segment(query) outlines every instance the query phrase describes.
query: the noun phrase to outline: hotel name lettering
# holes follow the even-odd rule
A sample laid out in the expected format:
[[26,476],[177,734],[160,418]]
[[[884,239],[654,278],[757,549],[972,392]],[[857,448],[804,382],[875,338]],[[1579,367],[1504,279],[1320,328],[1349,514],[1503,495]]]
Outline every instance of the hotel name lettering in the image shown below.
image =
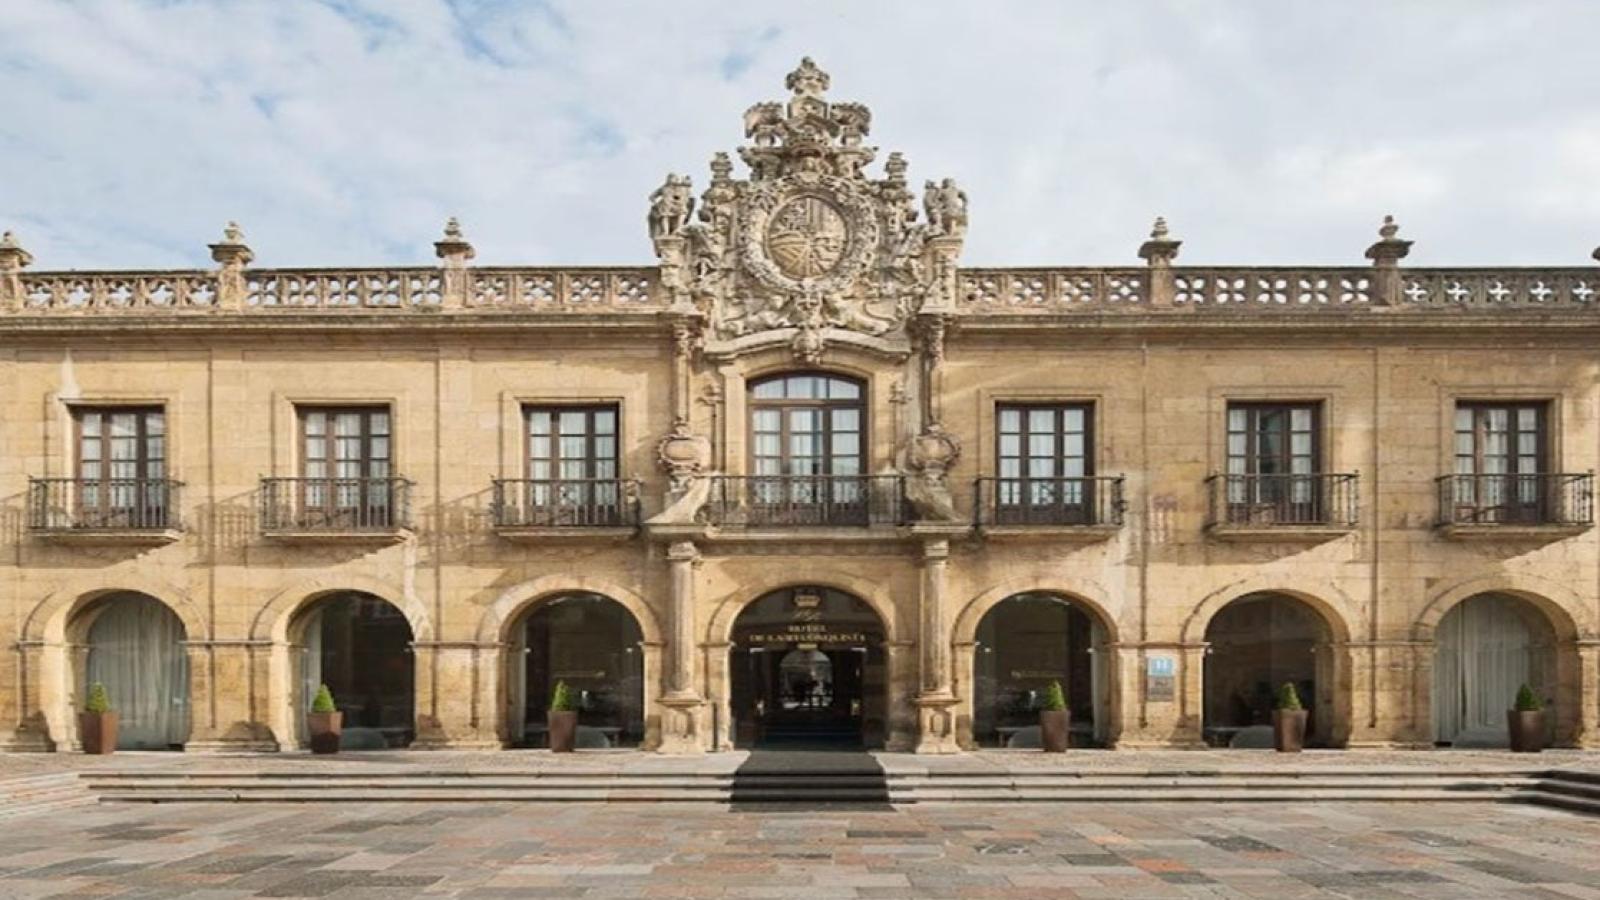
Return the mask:
[[862,632],[843,632],[831,630],[827,623],[817,622],[796,622],[788,625],[781,631],[748,634],[745,638],[751,645],[800,643],[823,644],[864,644],[868,642],[868,636]]

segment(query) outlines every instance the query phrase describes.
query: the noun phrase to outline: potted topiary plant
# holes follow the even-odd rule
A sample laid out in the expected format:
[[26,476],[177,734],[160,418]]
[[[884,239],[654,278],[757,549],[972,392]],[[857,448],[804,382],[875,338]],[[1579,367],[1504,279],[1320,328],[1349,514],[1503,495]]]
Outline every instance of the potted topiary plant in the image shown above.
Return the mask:
[[1046,752],[1064,752],[1068,745],[1068,736],[1069,714],[1062,686],[1059,681],[1053,681],[1045,691],[1039,711],[1039,718],[1042,749]]
[[90,685],[83,709],[79,716],[79,735],[83,750],[87,754],[103,755],[113,753],[116,748],[118,731],[118,714],[111,708],[107,690],[102,683],[96,682]]
[[564,681],[558,681],[553,690],[548,712],[549,741],[552,752],[573,752],[576,744],[577,718],[577,704],[572,691]]
[[1285,682],[1278,691],[1271,718],[1273,727],[1274,747],[1278,752],[1300,752],[1303,748],[1308,716],[1292,682]]
[[326,684],[320,684],[307,715],[307,722],[311,751],[315,754],[336,754],[340,747],[342,731],[342,712],[337,709],[332,694]]
[[1540,699],[1527,684],[1521,684],[1515,699],[1514,708],[1507,712],[1510,749],[1514,752],[1537,753],[1544,748],[1547,731],[1545,713]]

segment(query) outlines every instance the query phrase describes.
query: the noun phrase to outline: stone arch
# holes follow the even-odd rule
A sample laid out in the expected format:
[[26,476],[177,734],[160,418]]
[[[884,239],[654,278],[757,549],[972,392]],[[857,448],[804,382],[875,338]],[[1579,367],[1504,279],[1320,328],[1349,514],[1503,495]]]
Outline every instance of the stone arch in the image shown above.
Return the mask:
[[835,571],[824,571],[800,579],[784,574],[752,584],[741,585],[737,594],[729,595],[719,602],[705,630],[705,641],[709,644],[727,644],[731,639],[734,625],[740,612],[755,601],[775,591],[795,587],[813,587],[828,588],[855,596],[871,607],[884,627],[885,641],[891,645],[900,642],[900,629],[894,615],[894,607],[880,583]]
[[116,593],[135,593],[148,596],[166,605],[180,620],[191,640],[209,634],[204,614],[183,589],[163,579],[133,574],[108,578],[103,575],[85,575],[74,579],[49,594],[35,605],[25,617],[21,631],[23,640],[58,644],[67,641],[69,625],[81,610],[99,598]]
[[1554,630],[1557,641],[1570,641],[1594,636],[1595,630],[1582,598],[1575,592],[1560,583],[1525,574],[1496,574],[1465,579],[1436,592],[1411,624],[1412,639],[1431,643],[1438,624],[1449,611],[1470,597],[1488,593],[1506,594],[1528,602],[1543,613]]
[[414,642],[432,641],[434,632],[428,611],[423,603],[412,594],[381,580],[364,576],[340,574],[322,576],[297,583],[275,594],[257,613],[250,626],[250,639],[254,641],[269,641],[280,644],[288,644],[290,625],[295,616],[316,600],[328,594],[347,591],[366,593],[382,599],[401,611],[410,624]]
[[1304,603],[1314,611],[1329,628],[1332,642],[1337,645],[1347,644],[1351,638],[1350,617],[1346,611],[1356,609],[1355,604],[1351,598],[1332,584],[1322,586],[1323,591],[1334,600],[1327,600],[1324,596],[1284,585],[1282,577],[1266,575],[1247,578],[1218,589],[1205,596],[1184,621],[1180,631],[1180,643],[1191,644],[1203,642],[1207,628],[1218,612],[1235,600],[1251,595],[1262,594],[1274,594],[1289,597]]
[[1050,594],[1080,605],[1096,617],[1106,630],[1109,643],[1116,644],[1120,638],[1117,620],[1109,612],[1103,598],[1107,596],[1104,588],[1091,579],[1074,579],[1076,585],[1070,588],[1051,581],[1031,578],[1019,578],[1004,582],[972,598],[958,613],[951,631],[951,642],[956,645],[971,644],[976,638],[976,632],[985,615],[998,604],[1018,594]]
[[663,640],[661,627],[654,610],[638,593],[614,583],[581,575],[551,574],[521,582],[501,591],[480,617],[476,638],[479,644],[505,643],[508,630],[536,607],[555,597],[578,593],[598,594],[619,603],[630,612],[638,623],[645,643],[660,644]]

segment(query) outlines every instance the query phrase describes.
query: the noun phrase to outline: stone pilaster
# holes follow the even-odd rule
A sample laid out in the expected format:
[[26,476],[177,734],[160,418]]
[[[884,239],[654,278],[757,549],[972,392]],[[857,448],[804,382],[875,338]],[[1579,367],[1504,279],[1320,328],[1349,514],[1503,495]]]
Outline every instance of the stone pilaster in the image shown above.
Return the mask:
[[0,730],[0,752],[48,752],[56,749],[56,742],[52,739],[48,719],[44,711],[41,687],[45,644],[37,641],[18,641],[12,648],[14,656],[6,660],[7,664],[15,667],[15,696],[4,728]]
[[955,725],[955,708],[958,702],[952,690],[951,643],[946,612],[946,589],[949,548],[948,539],[930,539],[922,544],[919,632],[920,663],[919,678],[920,690],[916,700],[918,711],[917,753],[951,753],[960,751]]
[[438,674],[430,686],[429,679],[417,678],[415,705],[417,712],[416,738],[412,749],[493,750],[502,748],[496,721],[497,711],[482,708],[479,678],[497,677],[500,645],[468,641],[423,641],[412,644],[417,673],[433,670]]
[[670,588],[670,635],[666,676],[667,690],[660,701],[664,707],[660,751],[670,753],[703,753],[701,720],[705,704],[695,685],[696,622],[694,600],[695,569],[701,557],[693,541],[678,541],[669,545],[667,551]]
[[1576,641],[1577,675],[1579,682],[1576,694],[1579,704],[1572,735],[1572,745],[1585,749],[1600,749],[1600,640],[1589,639]]
[[254,260],[253,251],[245,244],[243,232],[236,223],[231,221],[225,226],[223,240],[209,246],[213,260],[219,264],[217,305],[221,310],[240,310],[245,306],[246,288],[243,270]]
[[271,641],[215,641],[197,640],[186,642],[190,676],[189,708],[190,732],[184,749],[189,752],[272,751],[280,748],[266,720],[264,696],[256,677],[260,669],[257,658],[270,653]]

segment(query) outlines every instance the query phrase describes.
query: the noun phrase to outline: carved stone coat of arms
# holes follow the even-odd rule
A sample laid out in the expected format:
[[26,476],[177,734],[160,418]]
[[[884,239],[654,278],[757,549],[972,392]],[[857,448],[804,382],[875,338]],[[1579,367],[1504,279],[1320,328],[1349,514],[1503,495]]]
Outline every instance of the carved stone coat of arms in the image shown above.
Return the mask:
[[732,352],[786,341],[803,360],[816,362],[830,342],[849,342],[888,351],[904,351],[908,321],[919,312],[948,310],[953,304],[955,263],[966,228],[966,197],[949,179],[924,194],[923,222],[906,178],[907,162],[897,153],[889,154],[882,179],[863,173],[878,151],[861,143],[870,128],[871,112],[861,104],[826,101],[829,76],[807,59],[786,79],[792,97],[786,102],[758,103],[745,114],[745,134],[752,142],[738,150],[750,177],[735,180],[729,155],[718,152],[711,161],[711,182],[695,204],[687,176],[671,175],[651,197],[650,230],[675,311],[691,313],[704,321],[706,349]]

